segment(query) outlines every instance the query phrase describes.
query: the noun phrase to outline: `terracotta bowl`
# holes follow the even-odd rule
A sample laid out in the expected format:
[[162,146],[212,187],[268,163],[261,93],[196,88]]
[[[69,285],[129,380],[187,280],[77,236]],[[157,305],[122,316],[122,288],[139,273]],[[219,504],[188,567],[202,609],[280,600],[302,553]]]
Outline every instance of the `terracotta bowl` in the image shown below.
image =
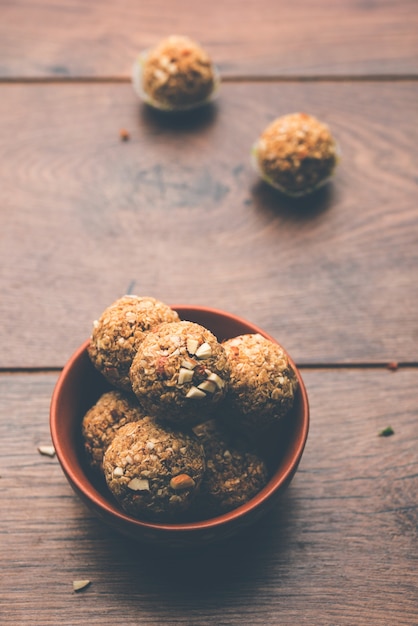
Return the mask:
[[[91,473],[85,461],[81,433],[81,422],[84,414],[108,388],[107,384],[90,362],[87,352],[88,339],[71,357],[60,375],[52,396],[50,411],[50,426],[53,445],[66,478],[76,493],[92,512],[116,531],[136,540],[176,547],[198,546],[225,539],[256,521],[275,504],[279,496],[289,484],[296,471],[304,449],[309,429],[309,408],[307,394],[301,375],[290,357],[299,382],[299,388],[294,407],[284,430],[269,436],[264,452],[271,474],[269,482],[257,495],[244,505],[218,517],[190,523],[152,523],[131,517],[120,508],[103,484]],[[248,333],[258,333],[277,343],[275,339],[251,323],[234,315],[210,308],[180,305],[174,307],[181,319],[196,322],[208,328],[221,340]]]

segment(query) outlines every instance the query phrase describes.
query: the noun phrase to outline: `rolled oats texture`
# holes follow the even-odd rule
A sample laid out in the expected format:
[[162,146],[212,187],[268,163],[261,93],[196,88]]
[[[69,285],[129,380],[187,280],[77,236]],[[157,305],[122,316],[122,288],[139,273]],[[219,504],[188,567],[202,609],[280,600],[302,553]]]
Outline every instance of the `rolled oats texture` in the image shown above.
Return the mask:
[[149,330],[163,322],[180,320],[178,314],[166,304],[152,297],[126,295],[117,300],[103,311],[99,319],[94,322],[88,352],[90,359],[94,365],[113,386],[127,391],[131,391],[129,372],[131,364],[139,345]]
[[230,373],[230,367],[224,348],[207,328],[193,322],[182,321],[161,324],[146,336],[140,345],[133,361],[130,373],[132,388],[140,403],[149,414],[157,418],[180,426],[193,424],[206,418],[224,398],[228,388]]
[[266,484],[268,480],[268,471],[264,460],[246,446],[243,440],[235,440],[220,425],[216,420],[210,420],[194,428],[204,448],[206,460],[206,468],[199,495],[196,501],[196,510],[205,518],[216,516],[231,510],[247,502],[259,492]]
[[226,404],[228,408],[224,413],[229,425],[238,431],[248,435],[262,431],[283,418],[292,408],[298,384],[297,378],[289,361],[286,353],[282,347],[259,334],[246,334],[227,340],[223,343],[231,368],[230,382],[226,399]]
[[104,454],[114,437],[119,428],[132,421],[139,421],[144,415],[135,396],[119,390],[112,390],[102,394],[95,404],[87,411],[82,421],[82,432],[84,447],[89,463],[94,470],[101,472],[103,471],[102,463]]
[[147,52],[141,61],[142,67],[142,90],[148,96],[150,104],[169,109],[185,108],[204,103],[211,95],[215,88],[216,82],[216,72],[210,57],[200,45],[188,37],[172,35],[162,41],[155,47]]
[[195,434],[174,430],[169,427],[158,424],[150,417],[146,417],[140,421],[127,424],[119,430],[105,453],[104,460],[104,469],[106,481],[110,490],[123,509],[129,514],[140,519],[159,521],[175,520],[189,509],[199,488],[205,468],[204,451]]
[[292,113],[278,118],[268,125],[259,138],[254,150],[255,161],[260,173],[265,180],[288,195],[301,196],[313,191],[326,182],[332,175],[337,164],[339,150],[328,126],[307,113]]

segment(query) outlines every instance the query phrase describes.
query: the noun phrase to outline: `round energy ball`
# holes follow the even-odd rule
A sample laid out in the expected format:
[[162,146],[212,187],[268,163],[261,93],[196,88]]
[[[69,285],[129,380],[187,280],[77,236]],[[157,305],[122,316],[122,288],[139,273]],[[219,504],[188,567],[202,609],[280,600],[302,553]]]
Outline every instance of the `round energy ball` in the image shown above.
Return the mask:
[[259,334],[246,334],[227,340],[223,343],[231,368],[230,382],[226,402],[227,408],[224,417],[228,424],[244,434],[258,433],[282,419],[293,406],[295,394],[298,384],[296,376],[282,347]]
[[302,196],[312,192],[327,182],[333,173],[338,161],[338,147],[327,125],[319,121],[314,117],[304,113],[294,113],[277,118],[264,130],[254,148],[253,153],[256,167],[263,178],[270,184],[286,194],[292,196]]
[[206,417],[225,396],[228,386],[230,368],[224,348],[209,330],[195,322],[182,321],[161,324],[146,336],[140,345],[132,364],[130,373],[132,388],[140,403],[149,414],[155,417],[181,426],[197,422]]
[[88,353],[90,358],[94,365],[113,386],[127,391],[131,390],[129,374],[130,367],[139,345],[150,329],[163,322],[170,322],[179,320],[178,314],[167,305],[155,298],[132,295],[125,295],[106,308],[98,320],[94,322]]
[[135,517],[153,520],[169,520],[174,518],[188,510],[199,488],[205,468],[204,452],[200,443],[194,435],[158,425],[150,417],[145,417],[141,421],[127,424],[119,430],[105,453],[103,463],[106,481],[110,490],[125,511]]
[[[173,35],[163,40],[155,47],[142,55],[134,69],[134,81],[137,85],[137,89],[145,98],[148,103],[158,108],[167,110],[186,109],[205,103],[213,93],[218,82],[216,70],[208,54],[194,41],[187,37]],[[140,74],[135,76],[135,70]]]
[[101,472],[103,471],[102,463],[104,454],[118,430],[127,423],[140,420],[144,415],[139,406],[136,397],[131,394],[130,395],[118,390],[112,390],[102,394],[95,404],[87,412],[82,421],[82,432],[85,449],[89,463],[94,470]]
[[209,420],[194,429],[204,448],[206,460],[206,470],[202,482],[199,495],[196,501],[196,507],[203,517],[212,517],[229,511],[247,502],[253,497],[264,487],[268,480],[268,472],[265,462],[256,454],[247,449],[242,442],[232,441],[230,435],[226,433],[215,420]]

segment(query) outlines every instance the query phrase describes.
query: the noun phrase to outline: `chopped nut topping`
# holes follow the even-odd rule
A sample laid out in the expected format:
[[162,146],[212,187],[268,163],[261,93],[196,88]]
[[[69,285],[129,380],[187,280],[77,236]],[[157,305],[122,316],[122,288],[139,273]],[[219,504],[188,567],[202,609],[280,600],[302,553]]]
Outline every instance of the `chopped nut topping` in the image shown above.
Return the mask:
[[225,383],[220,376],[213,372],[206,370],[207,376],[207,380],[210,381],[214,382],[219,389],[220,389],[224,388],[225,384]]
[[116,467],[113,471],[113,475],[117,477],[120,477],[124,475],[124,471],[123,468],[120,467]]
[[187,359],[183,359],[180,365],[185,368],[188,369],[192,370],[193,369],[196,367],[196,363],[194,361]]
[[173,477],[170,481],[170,487],[175,490],[180,490],[193,488],[195,486],[195,482],[193,478],[186,474],[180,474]]
[[133,491],[149,491],[150,489],[149,484],[149,480],[147,479],[134,478],[128,483],[127,487]]
[[198,389],[200,389],[205,392],[211,393],[211,394],[215,392],[217,388],[217,385],[212,381],[207,380],[202,382],[202,383],[198,385]]
[[206,342],[202,343],[197,349],[195,353],[196,357],[200,359],[204,359],[209,358],[212,354],[212,349],[210,345]]
[[186,347],[188,352],[192,355],[196,354],[196,352],[199,346],[199,342],[195,338],[189,337],[188,336],[186,343]]
[[181,385],[192,380],[194,374],[193,370],[184,368],[180,368],[179,373],[178,380],[178,384]]
[[186,398],[201,399],[205,397],[207,397],[206,396],[205,392],[201,390],[194,386],[192,386],[186,395]]

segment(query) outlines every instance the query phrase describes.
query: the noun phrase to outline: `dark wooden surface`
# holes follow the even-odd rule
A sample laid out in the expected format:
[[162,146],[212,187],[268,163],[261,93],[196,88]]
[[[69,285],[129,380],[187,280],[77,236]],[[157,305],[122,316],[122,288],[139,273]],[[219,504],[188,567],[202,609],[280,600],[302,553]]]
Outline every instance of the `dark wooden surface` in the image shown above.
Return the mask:
[[[417,505],[418,483],[417,436],[417,383],[416,368],[404,368],[395,372],[378,369],[325,369],[304,371],[312,412],[312,424],[308,443],[299,470],[278,507],[248,533],[221,546],[194,555],[164,554],[144,549],[113,535],[85,510],[64,479],[57,460],[38,455],[37,446],[49,441],[47,418],[50,395],[57,375],[51,373],[3,375],[0,380],[2,461],[0,498],[2,555],[2,602],[0,609],[3,624],[164,624],[367,624],[386,625],[417,624]],[[73,579],[91,579],[91,587],[77,596],[72,590]],[[390,423],[396,433],[389,438],[378,437],[378,432]]]
[[172,33],[189,34],[203,43],[227,77],[350,75],[359,76],[418,75],[417,50],[418,13],[415,0],[311,0],[277,0],[211,0],[210,4],[188,0],[178,3],[156,0],[150,2],[101,0],[56,0],[36,2],[32,0],[2,1],[1,6],[0,36],[1,46],[0,75],[8,79],[42,77],[129,77],[133,59],[138,51],[151,45],[157,40]]
[[[169,302],[203,304],[241,314],[279,338],[299,363],[417,361],[418,314],[418,268],[417,193],[418,131],[417,120],[418,82],[355,82],[225,84],[217,106],[180,123],[167,121],[140,108],[129,84],[3,84],[0,111],[5,131],[0,138],[0,155],[3,173],[1,186],[3,267],[2,302],[6,315],[1,331],[6,349],[0,353],[1,367],[59,367],[90,332],[92,322],[108,304],[131,288]],[[300,207],[285,201],[259,181],[250,164],[250,147],[265,125],[278,114],[303,108],[330,122],[344,155],[334,183]],[[128,143],[119,140],[119,127],[127,128],[132,136]]]
[[[199,2],[30,2],[0,2],[0,465],[0,623],[14,625],[255,624],[333,626],[418,626],[418,176],[418,13],[415,1],[323,1]],[[92,320],[112,301],[129,290],[173,303],[204,304],[236,313],[261,326],[284,344],[301,368],[311,404],[311,430],[300,468],[278,507],[249,532],[211,550],[181,557],[143,548],[113,534],[87,511],[70,489],[56,459],[39,455],[38,446],[50,444],[48,413],[52,389],[67,358],[90,333]],[[249,161],[250,147],[265,125],[278,115],[302,109],[329,123],[344,154],[333,184],[303,203],[287,202],[260,182]],[[128,79],[134,54],[173,31],[197,37],[213,55],[225,80],[215,106],[172,122],[138,104]],[[75,595],[72,580],[91,579],[90,588]],[[378,437],[389,424],[395,430],[392,437]],[[120,128],[128,129],[130,141],[120,141]],[[401,364],[394,372],[386,368],[389,361]]]

